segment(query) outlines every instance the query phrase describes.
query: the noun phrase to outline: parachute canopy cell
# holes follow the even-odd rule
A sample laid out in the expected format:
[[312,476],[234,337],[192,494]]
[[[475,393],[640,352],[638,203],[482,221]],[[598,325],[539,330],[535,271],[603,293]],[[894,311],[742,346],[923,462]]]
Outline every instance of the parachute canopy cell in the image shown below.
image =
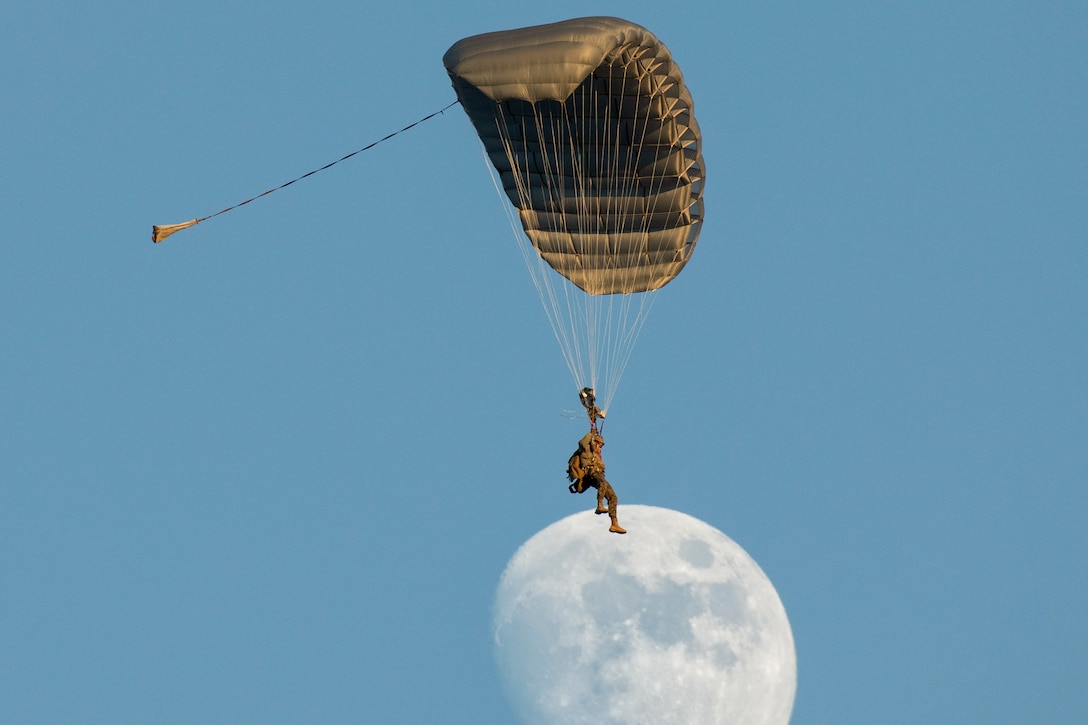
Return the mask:
[[691,258],[702,224],[704,169],[699,128],[694,117],[692,98],[668,49],[646,28],[614,17],[592,17],[469,37],[452,45],[443,60],[459,99],[474,126],[533,247],[550,266],[582,290],[593,295],[624,294],[654,290],[670,282]]

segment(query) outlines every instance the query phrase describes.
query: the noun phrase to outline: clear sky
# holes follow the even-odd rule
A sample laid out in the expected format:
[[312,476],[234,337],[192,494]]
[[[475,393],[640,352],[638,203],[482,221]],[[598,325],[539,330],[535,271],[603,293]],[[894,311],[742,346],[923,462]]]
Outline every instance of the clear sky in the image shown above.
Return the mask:
[[670,507],[704,520],[742,544],[772,579],[791,619],[799,660],[794,724],[1087,722],[1088,585],[1088,5],[1078,2],[729,3],[725,2],[402,3],[352,3],[9,2],[0,7],[0,721],[24,723],[299,722],[505,723],[512,720],[491,655],[490,606],[503,567],[519,545],[545,526],[593,502],[569,496],[562,470],[584,427],[571,381],[513,239],[469,121],[458,108],[293,187],[152,246],[149,228],[209,214],[354,150],[453,101],[441,54],[463,36],[591,14],[618,15],[647,26],[672,49],[694,96],[708,170],[705,227],[692,263],[660,294],[609,413],[606,461],[621,502]]

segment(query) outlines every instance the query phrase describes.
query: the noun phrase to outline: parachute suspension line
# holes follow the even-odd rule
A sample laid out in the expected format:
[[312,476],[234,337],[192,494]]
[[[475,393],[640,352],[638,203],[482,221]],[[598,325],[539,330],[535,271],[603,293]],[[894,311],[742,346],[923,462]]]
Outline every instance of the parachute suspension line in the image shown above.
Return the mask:
[[[600,346],[596,337],[595,310],[600,304],[598,298],[583,292],[551,269],[527,237],[515,231],[551,323],[577,387],[596,387],[598,379],[596,349]],[[543,117],[535,107],[532,132],[542,142],[536,150],[540,156],[537,172],[543,179],[542,190],[547,196],[547,207],[563,210],[563,186],[565,177],[579,185],[585,172],[578,164],[578,154],[571,154],[570,168],[564,168],[564,154],[549,155],[549,149],[571,148],[570,128],[557,123],[559,119]],[[531,202],[529,180],[534,169],[514,167],[514,173],[523,207]],[[516,159],[508,140],[504,140],[511,162]],[[528,160],[534,157],[528,153],[526,137],[522,156]],[[580,196],[580,206],[584,207],[584,191]],[[578,231],[567,228],[564,215],[564,232]]]
[[[607,81],[607,94],[604,101],[598,97],[599,89],[594,83],[592,101],[583,103],[583,108],[604,108],[606,117],[596,128],[597,168],[604,170],[608,164],[607,172],[600,174],[611,184],[606,198],[617,201],[616,207],[605,209],[606,213],[616,214],[627,220],[641,220],[637,228],[624,228],[625,232],[637,232],[647,241],[652,209],[636,209],[641,170],[632,167],[635,160],[642,158],[652,103],[643,104],[644,117],[636,119],[632,110],[632,123],[628,126],[622,121],[624,108],[615,106],[606,99],[616,97],[616,76],[610,72]],[[622,304],[609,306],[604,322],[615,342],[606,349],[612,357],[605,363],[607,384],[601,395],[606,407],[614,395],[638,337],[656,298],[655,291],[636,294],[612,296],[620,298]],[[619,85],[623,89],[629,87],[632,71],[636,82],[646,82],[649,69],[642,66],[635,51],[628,49],[616,60],[623,65]],[[655,195],[660,188],[662,176],[658,173],[656,178],[649,178],[649,191]],[[624,131],[633,132],[637,129],[641,131],[638,138],[623,138]],[[630,96],[620,95],[621,103],[630,102]],[[648,254],[648,243],[644,240],[641,251]],[[636,299],[638,307],[632,312]]]
[[267,190],[255,196],[240,202],[209,215],[178,224],[153,226],[152,242],[159,243],[174,233],[220,215],[231,211],[293,184],[348,159],[398,135],[436,116],[441,115],[447,110],[461,101],[455,100],[441,109],[431,113],[361,148],[278,186]]
[[[540,298],[554,335],[562,352],[566,363],[573,377],[578,381],[580,367],[573,355],[576,346],[573,340],[574,331],[563,328],[561,324],[565,319],[553,285],[549,283],[543,261],[524,235],[514,207],[508,204],[496,171],[488,160],[486,148],[481,144],[485,164],[490,174],[497,193],[503,201],[503,207],[506,213],[511,229]],[[525,181],[520,174],[515,174],[514,178],[519,187],[523,186]],[[508,139],[503,138],[504,143],[509,145]],[[528,194],[527,189],[520,194]],[[511,152],[508,146],[507,153]]]
[[[597,382],[596,370],[593,365],[592,348],[594,341],[591,334],[592,328],[586,321],[591,315],[594,299],[575,287],[573,283],[561,277],[550,268],[527,237],[522,232],[516,232],[524,254],[545,306],[545,311],[550,320],[562,348],[564,357],[577,387],[594,387]],[[553,206],[560,204],[553,174],[547,173],[548,182],[544,185],[552,197]],[[546,157],[543,165],[546,172],[552,172],[555,161]],[[545,130],[538,117],[536,123],[538,132],[542,134]],[[529,178],[527,173],[518,176]]]
[[[615,102],[616,84],[626,89],[633,83],[653,82],[651,70],[639,57],[640,49],[627,49],[616,60],[617,70],[583,85],[571,99],[559,106],[561,113],[543,113],[538,105],[532,105],[532,119],[520,126],[520,138],[512,137],[510,129],[519,127],[507,117],[507,104],[497,103],[497,134],[503,147],[521,209],[550,208],[564,232],[571,236],[600,230],[606,218],[622,219],[620,233],[643,239],[639,254],[649,254],[648,242],[654,209],[650,199],[662,189],[665,176],[653,153],[643,155],[655,100],[645,101],[630,109],[623,105],[637,102],[630,94]],[[523,233],[514,209],[503,205],[561,351],[578,388],[596,388],[597,397],[605,411],[614,396],[636,342],[656,298],[656,290],[630,294],[588,294],[551,269],[532,240]],[[607,235],[601,234],[592,242],[586,242],[586,233],[577,237],[592,248],[570,250],[574,253],[608,257],[610,242]],[[623,274],[633,281],[635,272],[626,272],[626,265],[616,260],[611,267],[582,270],[589,278]],[[500,198],[505,196],[495,171],[486,162]],[[660,82],[651,91],[660,93]],[[530,148],[531,138],[539,142]],[[570,227],[572,217],[578,227]]]

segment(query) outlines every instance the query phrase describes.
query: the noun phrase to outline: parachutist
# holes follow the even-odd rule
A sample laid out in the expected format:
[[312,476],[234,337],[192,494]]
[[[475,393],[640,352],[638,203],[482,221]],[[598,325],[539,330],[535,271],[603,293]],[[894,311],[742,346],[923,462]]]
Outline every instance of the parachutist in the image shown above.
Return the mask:
[[627,531],[619,525],[617,514],[617,498],[614,490],[604,476],[605,466],[601,453],[604,442],[603,437],[595,430],[591,430],[578,442],[578,449],[569,459],[567,472],[568,480],[572,482],[568,488],[571,493],[584,493],[589,487],[597,490],[596,514],[608,514],[611,521],[610,532],[624,535]]
[[595,396],[595,392],[593,388],[585,387],[578,393],[583,406],[586,410],[589,418],[592,432],[597,432],[597,419],[605,420],[605,412],[596,406]]

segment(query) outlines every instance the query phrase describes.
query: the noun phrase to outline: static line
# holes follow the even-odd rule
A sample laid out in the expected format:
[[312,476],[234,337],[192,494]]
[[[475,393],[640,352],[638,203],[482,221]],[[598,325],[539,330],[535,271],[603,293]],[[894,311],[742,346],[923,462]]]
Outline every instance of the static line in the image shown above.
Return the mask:
[[329,168],[400,134],[444,112],[460,102],[456,100],[440,110],[427,115],[412,123],[336,160],[302,175],[278,186],[267,190],[257,195],[207,216],[172,225],[159,225],[153,226],[152,242],[159,243],[177,231],[193,226],[201,222],[226,213],[261,198]]

